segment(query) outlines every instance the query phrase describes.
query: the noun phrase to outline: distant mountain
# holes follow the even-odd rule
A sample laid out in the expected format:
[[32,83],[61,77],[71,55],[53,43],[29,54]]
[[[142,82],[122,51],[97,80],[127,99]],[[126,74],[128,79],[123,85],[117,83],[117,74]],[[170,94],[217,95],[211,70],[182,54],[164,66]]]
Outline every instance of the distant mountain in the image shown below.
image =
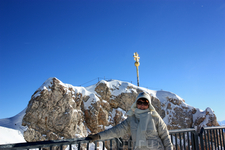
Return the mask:
[[224,126],[225,126],[225,120],[221,121],[218,121],[219,125]]

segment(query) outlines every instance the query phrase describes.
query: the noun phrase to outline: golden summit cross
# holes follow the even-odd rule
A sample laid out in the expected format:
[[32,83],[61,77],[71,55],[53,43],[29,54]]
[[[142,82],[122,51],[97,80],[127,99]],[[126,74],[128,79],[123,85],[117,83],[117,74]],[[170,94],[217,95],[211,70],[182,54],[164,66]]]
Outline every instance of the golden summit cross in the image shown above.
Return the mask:
[[134,60],[137,62],[138,62],[140,58],[137,52],[135,52],[133,58],[134,56]]
[[135,63],[134,63],[136,67],[137,75],[137,84],[139,87],[139,72],[138,68],[140,64],[139,61],[140,58],[137,52],[135,52],[133,58],[134,56]]

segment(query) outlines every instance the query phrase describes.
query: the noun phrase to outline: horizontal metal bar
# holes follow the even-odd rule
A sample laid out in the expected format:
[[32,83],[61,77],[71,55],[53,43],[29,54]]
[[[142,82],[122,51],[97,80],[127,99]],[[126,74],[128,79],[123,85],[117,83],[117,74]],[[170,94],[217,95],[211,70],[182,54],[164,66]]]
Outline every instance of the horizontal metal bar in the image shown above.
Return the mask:
[[188,129],[183,129],[169,130],[170,135],[171,134],[176,133],[189,132],[195,132],[195,129],[193,128],[186,128]]
[[206,130],[211,129],[225,129],[225,126],[215,126],[211,127],[202,127]]
[[50,147],[52,145],[58,146],[59,145],[63,145],[61,144],[65,145],[74,144],[82,143],[86,143],[90,142],[89,140],[85,140],[85,138],[80,138],[78,139],[72,139],[60,140],[56,140],[42,141],[34,142],[20,143],[12,144],[0,145],[0,149],[3,148],[36,148],[40,146],[41,145],[43,147]]
[[[22,143],[8,144],[4,145],[0,145],[0,149],[5,149],[3,150],[10,149],[24,149],[39,148],[55,146],[67,145],[76,144],[86,143],[90,143],[91,141],[84,137],[85,138],[69,139],[56,140],[44,141],[32,142]],[[188,139],[189,137],[189,132],[195,133],[195,134],[197,133],[195,129],[196,128],[186,128],[188,129],[183,129],[169,130],[169,133],[170,135],[175,134],[175,137],[177,134],[178,133],[183,133],[188,132]],[[225,129],[225,126],[218,126],[214,127],[205,127],[201,130],[208,130],[210,131],[214,129]],[[110,140],[110,144],[112,144],[110,139],[106,139],[108,140],[99,140],[95,142],[97,142],[104,141],[102,142]],[[124,141],[125,145],[129,145],[130,144],[126,141]],[[113,141],[116,138],[112,138]],[[198,135],[201,136],[202,134],[202,133]],[[212,136],[211,138],[211,143],[212,141]],[[177,140],[176,138],[174,139]],[[171,137],[173,137],[172,135]]]

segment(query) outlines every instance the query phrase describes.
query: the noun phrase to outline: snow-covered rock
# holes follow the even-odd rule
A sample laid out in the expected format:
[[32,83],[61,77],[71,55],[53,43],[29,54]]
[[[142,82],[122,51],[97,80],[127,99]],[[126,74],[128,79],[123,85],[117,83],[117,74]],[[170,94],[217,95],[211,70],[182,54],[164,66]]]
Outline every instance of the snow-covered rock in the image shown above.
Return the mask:
[[203,111],[187,104],[185,102],[182,98],[175,94],[167,91],[156,91],[137,86],[130,83],[117,80],[103,80],[89,87],[78,87],[66,84],[55,78],[50,78],[43,83],[43,84],[32,96],[27,107],[25,115],[24,114],[18,119],[26,130],[24,133],[24,137],[26,141],[52,140],[66,138],[77,138],[87,136],[90,132],[95,133],[102,131],[118,124],[127,118],[126,113],[130,108],[139,93],[143,91],[147,92],[151,97],[153,106],[166,123],[169,130],[173,129],[190,128],[196,126],[199,128],[205,126],[219,126],[212,108],[207,108]]

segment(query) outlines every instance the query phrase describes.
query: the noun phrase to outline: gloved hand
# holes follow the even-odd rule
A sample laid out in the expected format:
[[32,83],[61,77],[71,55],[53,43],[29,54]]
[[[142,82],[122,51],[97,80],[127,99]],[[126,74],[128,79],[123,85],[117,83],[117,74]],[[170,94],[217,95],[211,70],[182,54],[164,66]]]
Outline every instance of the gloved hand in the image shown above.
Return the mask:
[[98,140],[100,140],[100,135],[98,134],[92,134],[94,135],[89,135],[84,139],[86,140],[90,140],[92,142]]

